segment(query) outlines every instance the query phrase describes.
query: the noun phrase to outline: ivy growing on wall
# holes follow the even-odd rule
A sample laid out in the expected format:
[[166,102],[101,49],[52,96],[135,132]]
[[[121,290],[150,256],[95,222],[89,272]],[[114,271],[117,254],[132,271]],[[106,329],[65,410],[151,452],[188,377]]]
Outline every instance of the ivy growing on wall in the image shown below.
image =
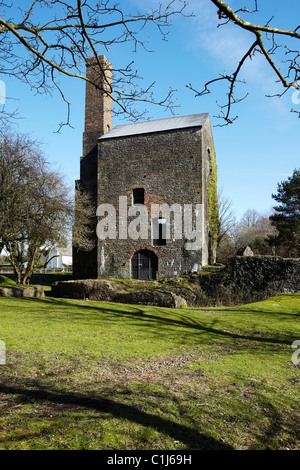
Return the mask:
[[217,169],[215,149],[213,144],[211,150],[212,151],[208,152],[209,156],[209,164],[208,187],[208,203],[209,225],[210,238],[209,255],[209,262],[212,263],[216,262],[216,255],[217,243],[219,231],[219,213],[217,193]]

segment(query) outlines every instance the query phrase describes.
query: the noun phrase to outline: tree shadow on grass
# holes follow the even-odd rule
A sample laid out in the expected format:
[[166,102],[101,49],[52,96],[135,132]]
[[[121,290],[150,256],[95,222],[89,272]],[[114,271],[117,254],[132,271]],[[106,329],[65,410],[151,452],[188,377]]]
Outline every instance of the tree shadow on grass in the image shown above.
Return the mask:
[[[189,334],[199,335],[199,333],[205,333],[210,335],[212,339],[222,337],[230,339],[252,341],[272,345],[286,345],[290,346],[295,339],[292,331],[282,339],[278,337],[269,337],[224,331],[223,325],[218,328],[219,319],[211,318],[210,323],[199,316],[199,319],[192,318],[188,313],[189,311],[182,313],[178,310],[151,306],[143,308],[132,304],[127,304],[104,302],[85,302],[81,304],[69,299],[61,299],[49,298],[45,299],[37,298],[35,299],[22,299],[22,301],[30,300],[31,301],[50,304],[74,309],[84,309],[84,316],[87,321],[98,320],[93,314],[102,312],[101,322],[114,320],[119,317],[132,320],[141,327],[149,327],[161,333],[161,328],[164,327],[168,328],[173,327],[186,328],[190,330]],[[79,312],[72,312],[75,318],[83,319],[83,313]],[[87,311],[93,315],[87,316]]]
[[64,393],[53,390],[30,389],[26,389],[20,386],[6,386],[0,383],[0,393],[8,395],[18,395],[24,405],[33,401],[41,404],[42,402],[78,407],[95,411],[106,414],[112,415],[116,418],[129,421],[149,428],[153,428],[160,433],[165,434],[173,439],[181,442],[185,445],[187,449],[218,450],[234,450],[231,446],[203,434],[194,429],[154,414],[139,410],[133,406],[116,402],[110,399],[100,397],[98,398],[93,398],[76,393]]

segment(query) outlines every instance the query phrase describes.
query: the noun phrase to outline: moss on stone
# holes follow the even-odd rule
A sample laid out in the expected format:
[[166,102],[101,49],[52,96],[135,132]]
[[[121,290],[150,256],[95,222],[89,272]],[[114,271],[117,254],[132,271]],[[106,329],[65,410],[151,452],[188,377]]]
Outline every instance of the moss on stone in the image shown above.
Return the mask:
[[214,145],[212,145],[211,151],[209,154],[209,172],[207,189],[208,193],[208,202],[209,224],[210,237],[209,258],[209,263],[215,263],[216,259],[216,253],[218,237],[219,229],[219,211],[217,193],[217,167],[215,151]]

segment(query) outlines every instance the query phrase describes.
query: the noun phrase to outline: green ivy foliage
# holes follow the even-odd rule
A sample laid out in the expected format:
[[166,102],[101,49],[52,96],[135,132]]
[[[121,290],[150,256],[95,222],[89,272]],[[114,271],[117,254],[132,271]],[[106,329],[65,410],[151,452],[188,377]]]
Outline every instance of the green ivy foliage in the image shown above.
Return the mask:
[[207,190],[208,190],[208,208],[209,220],[210,242],[210,251],[209,255],[210,259],[210,262],[215,262],[217,245],[219,230],[220,223],[219,222],[219,211],[217,193],[217,167],[215,151],[214,145],[213,144],[211,150],[209,154],[209,170]]

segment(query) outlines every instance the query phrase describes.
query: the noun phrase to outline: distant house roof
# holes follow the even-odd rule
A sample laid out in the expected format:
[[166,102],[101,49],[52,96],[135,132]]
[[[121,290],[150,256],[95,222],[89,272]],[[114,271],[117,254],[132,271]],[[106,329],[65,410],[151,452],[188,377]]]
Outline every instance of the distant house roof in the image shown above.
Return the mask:
[[153,133],[186,128],[193,127],[203,127],[209,115],[208,113],[203,113],[199,114],[182,116],[170,118],[147,121],[130,124],[119,125],[114,128],[102,136],[101,136],[99,140],[107,139],[140,134]]
[[60,247],[55,247],[55,249],[57,253],[62,255],[63,256],[72,256],[72,249],[68,248]]

